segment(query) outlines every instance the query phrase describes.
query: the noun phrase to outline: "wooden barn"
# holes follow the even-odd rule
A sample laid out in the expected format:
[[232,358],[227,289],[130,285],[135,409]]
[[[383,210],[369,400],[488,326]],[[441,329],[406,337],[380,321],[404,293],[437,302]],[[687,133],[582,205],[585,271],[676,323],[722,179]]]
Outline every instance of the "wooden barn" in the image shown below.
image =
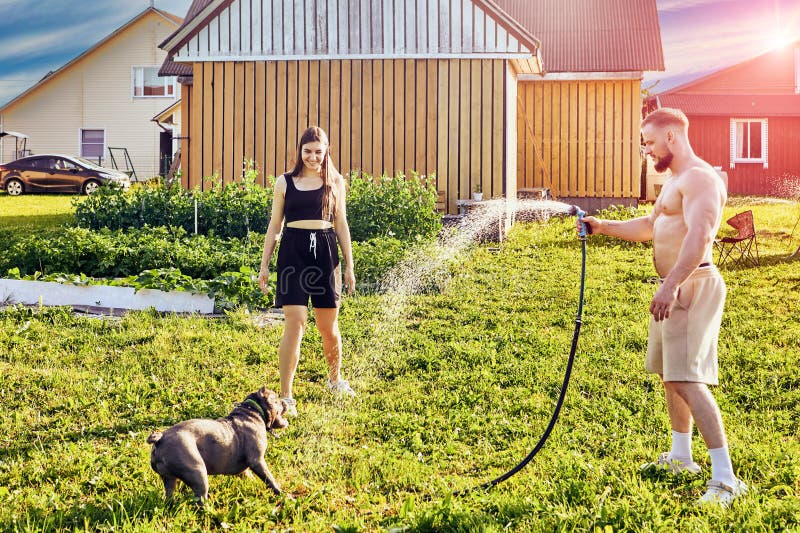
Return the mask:
[[538,40],[489,0],[396,1],[344,0],[194,0],[182,27],[162,44],[171,61],[162,67],[162,74],[189,74],[181,63],[192,65],[191,82],[186,75],[182,91],[182,151],[183,185],[202,185],[202,178],[218,172],[226,181],[241,176],[243,158],[253,159],[266,174],[279,174],[292,166],[300,133],[310,124],[318,124],[330,134],[334,162],[342,171],[359,170],[372,174],[404,172],[434,175],[449,212],[457,211],[456,200],[467,197],[479,182],[486,197],[516,195],[516,79],[519,73],[539,73]]
[[498,5],[540,41],[545,74],[520,73],[518,86],[519,106],[517,158],[517,184],[519,188],[546,188],[563,201],[594,210],[614,204],[634,205],[644,198],[644,184],[641,179],[640,128],[642,100],[640,86],[644,71],[664,71],[664,63],[657,9],[655,0],[496,0]]
[[[228,181],[241,176],[243,159],[254,159],[265,174],[280,174],[292,165],[299,133],[312,123],[329,132],[335,162],[342,171],[359,170],[372,174],[416,173],[435,176],[448,213],[458,212],[457,202],[480,186],[485,198],[514,197],[518,187],[546,187],[556,196],[579,200],[590,208],[616,203],[635,203],[640,194],[638,137],[641,102],[639,86],[643,70],[664,69],[654,0],[613,0],[614,9],[606,13],[607,2],[596,0],[297,0],[194,0],[182,26],[161,45],[169,55],[160,72],[178,76],[182,84],[181,100],[183,184],[203,186],[203,177],[216,173]],[[549,49],[538,36],[539,32],[550,41]]]
[[674,107],[683,110],[690,120],[689,137],[695,152],[714,166],[720,167],[728,174],[729,192],[733,194],[797,197],[800,193],[800,83],[800,40],[648,98],[647,109]]

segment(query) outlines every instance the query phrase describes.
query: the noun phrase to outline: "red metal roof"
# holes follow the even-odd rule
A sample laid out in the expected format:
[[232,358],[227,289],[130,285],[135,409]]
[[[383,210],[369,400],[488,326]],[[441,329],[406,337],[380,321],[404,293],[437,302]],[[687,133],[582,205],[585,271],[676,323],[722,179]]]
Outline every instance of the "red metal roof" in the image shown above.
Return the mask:
[[762,118],[774,116],[800,116],[800,95],[734,95],[690,94],[682,93],[674,94],[667,93],[655,96],[662,107],[672,107],[681,109],[686,115],[744,117],[755,117]]
[[637,71],[663,71],[665,67],[656,4],[656,0],[493,0],[497,4],[542,42],[541,53],[546,72],[614,72]]

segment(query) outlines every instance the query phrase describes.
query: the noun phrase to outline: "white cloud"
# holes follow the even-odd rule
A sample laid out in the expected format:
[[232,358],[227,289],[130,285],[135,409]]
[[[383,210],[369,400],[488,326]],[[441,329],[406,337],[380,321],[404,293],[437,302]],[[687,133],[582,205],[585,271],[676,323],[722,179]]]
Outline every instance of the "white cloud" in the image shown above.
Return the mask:
[[667,71],[673,76],[720,69],[751,58],[769,49],[772,33],[768,29],[774,27],[774,22],[766,12],[759,16],[748,18],[744,20],[740,17],[721,20],[716,25],[704,25],[702,32],[692,25],[684,27],[662,36],[662,41]]
[[731,2],[736,0],[657,0],[657,7],[660,12],[678,11],[699,6],[704,6],[726,2]]
[[5,104],[12,99],[37,83],[50,71],[60,67],[60,65],[47,66],[39,64],[34,68],[14,72],[12,77],[5,79],[0,79],[0,106]]
[[[99,37],[95,34],[97,30],[95,23],[88,22],[77,26],[72,26],[57,30],[48,30],[36,33],[15,36],[0,40],[0,61],[25,57],[32,58],[51,53],[53,49],[62,46],[64,42],[69,42],[73,45],[86,44],[86,48]],[[76,34],[81,37],[75,39]]]

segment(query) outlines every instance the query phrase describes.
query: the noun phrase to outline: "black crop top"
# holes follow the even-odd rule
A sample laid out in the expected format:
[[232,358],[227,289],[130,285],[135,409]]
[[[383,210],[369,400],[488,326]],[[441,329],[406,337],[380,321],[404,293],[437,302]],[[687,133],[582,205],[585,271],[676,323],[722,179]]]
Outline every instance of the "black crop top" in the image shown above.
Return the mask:
[[322,215],[322,202],[324,190],[324,185],[317,189],[309,190],[298,190],[295,185],[293,177],[288,173],[284,175],[286,182],[286,188],[284,208],[285,223],[301,220],[326,220],[332,223],[333,219],[331,215],[324,219]]

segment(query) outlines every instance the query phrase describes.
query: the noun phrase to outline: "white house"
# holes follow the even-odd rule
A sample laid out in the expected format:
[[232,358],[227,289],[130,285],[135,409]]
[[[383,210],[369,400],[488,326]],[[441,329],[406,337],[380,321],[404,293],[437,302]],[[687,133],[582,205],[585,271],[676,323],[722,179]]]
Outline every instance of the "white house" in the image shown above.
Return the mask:
[[[0,130],[21,132],[28,136],[27,148],[32,154],[61,153],[79,155],[111,167],[110,148],[127,148],[138,179],[146,179],[159,173],[160,134],[163,130],[151,119],[177,100],[178,90],[175,78],[158,77],[158,71],[167,53],[157,47],[182,24],[182,18],[150,6],[80,55],[44,78],[0,108]],[[1,137],[0,142],[0,163],[16,159],[15,138]],[[114,152],[119,167],[124,168],[125,162],[119,160],[118,152]]]

